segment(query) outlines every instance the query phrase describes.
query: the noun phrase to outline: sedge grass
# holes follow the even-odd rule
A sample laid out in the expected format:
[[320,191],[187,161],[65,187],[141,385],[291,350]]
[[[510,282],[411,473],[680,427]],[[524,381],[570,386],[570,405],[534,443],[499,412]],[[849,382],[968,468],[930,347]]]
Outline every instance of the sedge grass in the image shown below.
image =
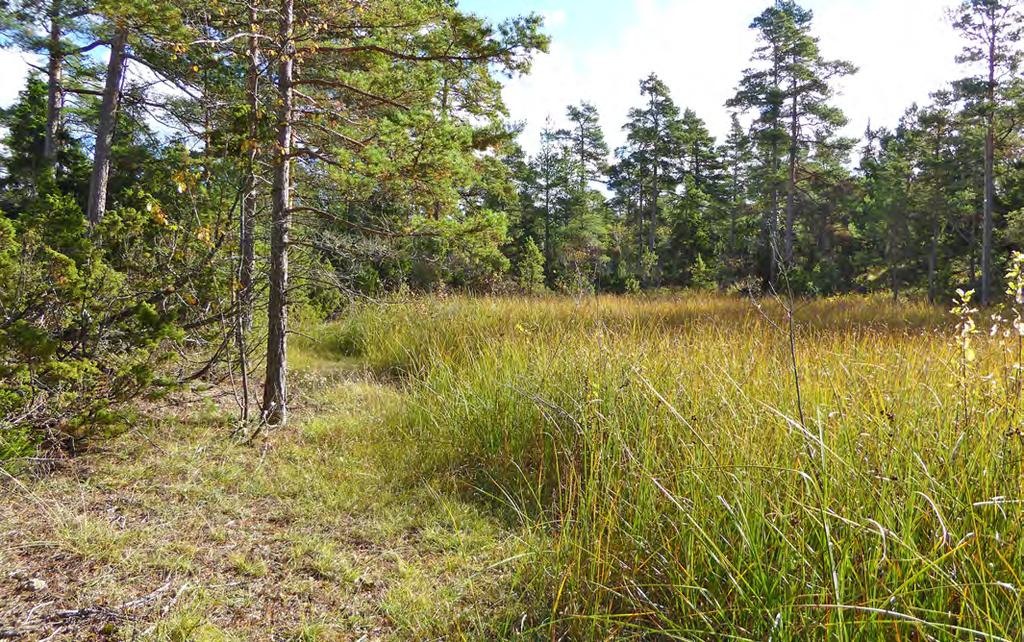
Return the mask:
[[[399,376],[409,401],[394,409],[379,436],[379,456],[404,484],[447,482],[531,535],[534,550],[521,563],[524,591],[539,597],[537,610],[522,619],[527,634],[547,639],[974,639],[1013,640],[1024,634],[1022,449],[1012,347],[995,338],[979,346],[977,359],[966,365],[953,337],[955,324],[946,311],[922,304],[894,305],[882,299],[849,297],[799,305],[794,354],[779,329],[784,311],[780,305],[707,294],[652,298],[540,299],[432,299],[363,308],[323,333],[326,344],[384,374]],[[798,405],[790,363],[795,353],[802,397]]]

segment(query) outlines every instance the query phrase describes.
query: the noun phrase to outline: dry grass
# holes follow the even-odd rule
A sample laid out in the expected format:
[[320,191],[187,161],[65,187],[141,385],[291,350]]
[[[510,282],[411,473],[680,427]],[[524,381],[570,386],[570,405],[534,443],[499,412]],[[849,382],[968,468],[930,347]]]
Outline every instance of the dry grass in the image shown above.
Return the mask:
[[686,639],[1019,639],[1024,631],[1019,569],[1024,567],[1021,416],[1016,341],[978,340],[979,360],[964,365],[953,337],[955,321],[942,309],[856,297],[808,303],[799,308],[794,344],[802,395],[798,400],[783,306],[708,295],[653,299],[422,301],[400,308],[367,310],[337,329],[334,343],[387,372],[409,374],[411,401],[389,425],[389,457],[402,457],[408,480],[443,479],[523,532],[543,533],[545,545],[532,551],[530,584],[548,606],[530,614],[530,631],[550,639],[659,638]]
[[[54,639],[242,640],[478,639],[1017,640],[1024,631],[1024,504],[1018,343],[977,337],[978,359],[964,363],[948,312],[921,304],[895,306],[883,299],[846,298],[801,304],[794,342],[802,394],[798,403],[784,312],[779,304],[702,294],[653,298],[545,299],[430,299],[360,308],[339,324],[307,329],[294,358],[303,399],[299,422],[255,449],[230,443],[226,416],[215,408],[164,415],[45,478],[8,481],[0,525],[0,628],[34,622]],[[49,582],[41,592],[19,591],[14,569]],[[84,617],[69,619],[58,611],[99,606]]]
[[[157,418],[44,476],[0,483],[4,493],[0,513],[0,631],[27,640],[370,640],[438,638],[453,630],[466,630],[466,637],[489,638],[498,610],[514,607],[514,601],[495,603],[510,582],[510,572],[498,563],[522,545],[474,507],[446,498],[424,486],[403,491],[366,451],[387,409],[403,402],[400,393],[361,375],[348,365],[299,351],[297,361],[316,362],[298,375],[304,393],[297,425],[253,449],[230,442],[230,415],[215,406],[162,411]],[[28,590],[28,579],[45,580],[45,590]]]

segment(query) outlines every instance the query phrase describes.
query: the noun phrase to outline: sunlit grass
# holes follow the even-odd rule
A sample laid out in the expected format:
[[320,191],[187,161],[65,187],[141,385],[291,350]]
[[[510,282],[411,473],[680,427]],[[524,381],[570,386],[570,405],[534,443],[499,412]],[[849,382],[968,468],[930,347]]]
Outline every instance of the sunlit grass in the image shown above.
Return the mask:
[[[436,298],[362,306],[336,324],[304,326],[292,345],[294,420],[288,429],[268,432],[251,447],[231,438],[231,409],[199,404],[126,433],[69,473],[27,481],[0,517],[0,531],[18,534],[0,546],[0,565],[28,569],[67,589],[73,607],[129,601],[171,581],[139,622],[125,623],[124,639],[182,640],[343,639],[463,639],[1018,640],[1024,630],[1021,408],[1017,368],[1021,346],[1015,338],[988,338],[988,320],[979,316],[970,361],[956,336],[958,319],[943,308],[855,297],[799,304],[792,354],[784,304],[707,294],[572,300]],[[49,576],[55,559],[68,566],[61,581]],[[802,395],[799,405],[791,362],[795,355]]]
[[998,339],[982,343],[977,360],[965,365],[953,338],[955,322],[942,308],[855,297],[798,304],[795,353],[802,396],[798,405],[783,304],[704,294],[656,298],[428,300],[366,308],[323,332],[325,345],[398,379],[410,395],[380,430],[378,455],[404,484],[446,482],[536,540],[524,569],[524,590],[541,595],[547,609],[529,615],[524,625],[536,634],[590,639],[653,635],[696,640],[713,636],[760,640],[851,639],[1018,639],[1024,630],[1021,443],[1012,346]]

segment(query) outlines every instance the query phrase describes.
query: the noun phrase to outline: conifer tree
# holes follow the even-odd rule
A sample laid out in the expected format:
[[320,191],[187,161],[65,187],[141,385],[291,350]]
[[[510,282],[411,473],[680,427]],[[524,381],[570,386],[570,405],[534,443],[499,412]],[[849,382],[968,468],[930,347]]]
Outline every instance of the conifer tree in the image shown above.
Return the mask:
[[630,110],[625,128],[628,140],[619,157],[634,167],[639,181],[640,208],[638,212],[638,234],[649,262],[654,268],[655,274],[645,274],[645,278],[657,280],[656,272],[659,223],[661,219],[662,195],[673,192],[680,182],[681,140],[680,111],[671,96],[667,85],[653,73],[639,83],[643,105]]
[[[276,145],[272,154],[272,190],[267,359],[263,401],[264,420],[270,425],[285,424],[287,417],[287,349],[289,293],[289,252],[294,214],[300,213],[328,218],[340,224],[354,223],[318,200],[340,187],[349,192],[343,202],[352,203],[355,194],[385,196],[392,205],[438,214],[442,207],[455,210],[459,193],[454,179],[472,171],[472,117],[502,111],[497,85],[491,77],[490,64],[514,74],[528,69],[533,52],[546,46],[546,39],[538,33],[540,18],[533,16],[513,19],[495,27],[443,0],[384,0],[370,4],[325,3],[318,0],[281,0],[276,12],[276,37],[267,55],[276,60]],[[296,204],[292,161],[300,158],[325,168],[303,176],[319,186],[309,197]],[[458,96],[445,90],[461,84]]]
[[105,45],[109,51],[101,98],[93,152],[93,167],[86,210],[87,221],[94,226],[101,222],[106,210],[115,132],[121,107],[128,61],[130,59],[155,71],[174,69],[179,86],[188,86],[191,80],[180,71],[185,66],[176,53],[186,51],[191,34],[185,23],[181,6],[163,1],[143,1],[118,2],[103,0],[92,9],[99,19],[95,27],[97,43]]
[[549,286],[555,286],[558,251],[557,241],[563,220],[559,213],[559,204],[565,202],[565,195],[571,179],[566,161],[568,157],[564,152],[562,140],[549,118],[541,133],[540,150],[530,163],[536,183],[536,205],[541,213],[545,278]]
[[726,224],[727,230],[723,235],[725,239],[724,261],[735,262],[741,257],[739,243],[741,234],[745,236],[747,231],[742,228],[748,206],[748,195],[750,187],[750,174],[753,157],[750,136],[742,126],[735,112],[731,116],[730,130],[722,149],[723,175],[723,193],[728,220]]
[[607,171],[609,151],[599,120],[599,116],[596,107],[590,103],[584,102],[577,105],[568,106],[566,116],[570,124],[568,129],[559,130],[557,134],[571,156],[572,170],[576,180],[575,189],[583,193],[590,183],[601,180]]
[[1001,107],[1005,99],[1002,93],[1008,82],[1016,79],[1024,53],[1018,47],[1024,28],[1024,17],[1020,0],[964,0],[953,12],[953,25],[967,42],[962,54],[956,59],[962,63],[983,65],[985,71],[981,75],[965,79],[959,83],[961,90],[972,99],[974,109],[984,124],[985,130],[984,153],[984,190],[982,236],[982,256],[980,298],[983,305],[989,302],[992,291],[993,268],[992,264],[995,197],[995,168],[997,139],[1001,134],[997,131],[1001,124]]
[[83,56],[101,43],[90,38],[86,19],[92,9],[90,0],[17,0],[0,8],[0,34],[6,37],[10,45],[45,56],[47,84],[46,124],[42,157],[51,168],[57,161],[61,136],[60,132],[66,87],[65,71],[67,66],[80,60]]
[[[847,122],[842,112],[831,103],[835,93],[833,81],[856,71],[849,62],[825,60],[820,51],[818,41],[811,33],[812,12],[804,9],[792,0],[779,0],[752,22],[751,28],[757,30],[760,42],[751,60],[757,65],[744,72],[736,96],[728,102],[729,106],[755,113],[755,137],[762,151],[761,181],[767,194],[766,238],[769,282],[774,282],[780,256],[791,268],[794,256],[800,170],[803,160],[818,147],[830,144],[831,135]],[[778,218],[783,191],[786,198],[784,240],[781,247],[778,241]],[[787,162],[787,170],[782,172],[783,155]]]

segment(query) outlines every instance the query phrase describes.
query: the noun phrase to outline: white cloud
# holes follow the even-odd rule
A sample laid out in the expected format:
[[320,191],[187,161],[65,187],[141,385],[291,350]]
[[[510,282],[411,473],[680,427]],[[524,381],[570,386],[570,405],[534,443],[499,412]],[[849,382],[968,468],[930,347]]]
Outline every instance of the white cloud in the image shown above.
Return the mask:
[[[615,35],[606,42],[577,37],[574,42],[588,42],[584,49],[555,41],[549,53],[538,58],[531,76],[508,81],[505,94],[513,118],[529,122],[522,141],[528,150],[535,151],[537,138],[547,115],[560,121],[566,106],[586,99],[597,104],[611,146],[623,142],[622,128],[628,109],[639,102],[638,81],[654,70],[670,87],[677,104],[695,109],[718,137],[726,134],[730,120],[724,102],[732,96],[757,40],[749,22],[767,6],[765,0],[631,0],[633,9],[630,21],[609,31]],[[848,59],[860,67],[860,73],[842,83],[839,102],[850,118],[849,135],[861,135],[869,121],[875,126],[894,124],[910,103],[927,101],[928,94],[963,73],[952,60],[961,45],[945,17],[944,1],[934,0],[807,0],[805,4],[816,12],[814,31],[820,38],[825,57]],[[557,29],[561,34],[573,29],[571,13]]]
[[0,106],[7,106],[15,101],[20,91],[24,88],[26,79],[30,70],[27,62],[32,61],[35,65],[37,61],[35,56],[27,55],[12,49],[0,49],[0,91]]
[[565,24],[568,19],[568,13],[562,9],[557,9],[542,14],[546,28],[550,30],[557,28]]

